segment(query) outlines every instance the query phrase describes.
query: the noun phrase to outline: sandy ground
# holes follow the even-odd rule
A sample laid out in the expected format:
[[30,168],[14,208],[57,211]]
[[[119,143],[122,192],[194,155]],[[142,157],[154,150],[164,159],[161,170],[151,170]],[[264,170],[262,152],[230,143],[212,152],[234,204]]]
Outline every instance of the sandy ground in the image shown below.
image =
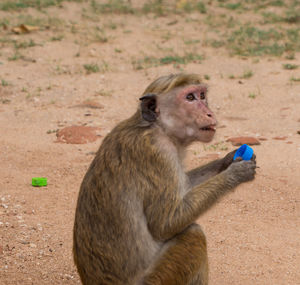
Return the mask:
[[[46,13],[29,8],[24,11],[0,11],[0,18],[10,18],[10,24],[2,29],[2,38],[17,41],[35,41],[34,46],[18,50],[23,56],[16,60],[8,60],[17,52],[12,42],[1,40],[0,48],[0,153],[0,284],[80,284],[72,259],[72,228],[78,191],[83,176],[103,138],[117,123],[131,115],[137,107],[138,98],[148,84],[158,76],[183,71],[209,75],[210,80],[203,80],[210,86],[209,101],[219,120],[219,128],[214,141],[207,145],[195,144],[190,147],[186,161],[188,169],[222,156],[235,148],[225,139],[237,136],[251,136],[262,139],[260,145],[254,146],[259,168],[255,181],[241,186],[225,198],[198,220],[207,235],[210,266],[210,281],[214,285],[238,284],[293,285],[300,284],[300,134],[300,84],[289,80],[291,76],[299,77],[299,70],[284,70],[281,66],[288,61],[282,57],[260,57],[258,61],[248,57],[231,57],[225,49],[215,49],[203,44],[203,39],[211,32],[194,20],[205,16],[192,13],[187,18],[176,14],[158,18],[150,14],[141,16],[117,14],[98,15],[88,12],[88,4],[65,3],[60,7],[47,7],[47,17],[56,17],[63,20],[28,34],[17,35],[11,32],[11,27],[21,23],[20,14],[44,18]],[[206,56],[202,61],[178,65],[159,65],[141,69],[133,67],[135,60],[147,56],[161,56],[168,53],[168,48],[179,54],[187,49]],[[56,143],[56,130],[73,125],[99,126],[101,137],[95,142],[84,144],[72,144]],[[48,186],[43,188],[31,187],[31,177],[44,176],[48,178]],[[92,30],[96,28],[105,29],[105,39],[94,41]],[[82,65],[97,63],[100,68],[99,72],[88,74]],[[89,100],[102,106],[98,109],[75,106]],[[238,78],[247,70],[254,72],[252,78]],[[199,40],[191,47],[184,44],[182,39]],[[299,52],[292,63],[300,64]],[[228,78],[234,73],[235,79]],[[248,94],[255,94],[254,99]]]

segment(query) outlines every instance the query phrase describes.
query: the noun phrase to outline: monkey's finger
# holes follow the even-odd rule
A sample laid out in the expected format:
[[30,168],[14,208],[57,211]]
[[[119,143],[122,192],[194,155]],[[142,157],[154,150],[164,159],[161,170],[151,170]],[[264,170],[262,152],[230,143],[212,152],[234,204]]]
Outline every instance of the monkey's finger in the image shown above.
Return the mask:
[[256,161],[256,155],[254,153],[251,159],[252,161]]
[[243,158],[241,157],[237,157],[234,161],[234,162],[238,162],[243,161]]

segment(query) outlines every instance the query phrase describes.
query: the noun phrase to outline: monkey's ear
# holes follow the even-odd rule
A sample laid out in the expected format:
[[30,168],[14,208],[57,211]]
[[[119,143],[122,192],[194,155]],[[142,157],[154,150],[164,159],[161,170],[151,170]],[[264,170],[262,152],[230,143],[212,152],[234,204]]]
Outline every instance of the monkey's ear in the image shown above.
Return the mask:
[[141,100],[141,108],[142,116],[145,120],[149,122],[155,122],[158,115],[156,110],[157,104],[157,95],[155,94],[147,94],[142,97],[138,99]]

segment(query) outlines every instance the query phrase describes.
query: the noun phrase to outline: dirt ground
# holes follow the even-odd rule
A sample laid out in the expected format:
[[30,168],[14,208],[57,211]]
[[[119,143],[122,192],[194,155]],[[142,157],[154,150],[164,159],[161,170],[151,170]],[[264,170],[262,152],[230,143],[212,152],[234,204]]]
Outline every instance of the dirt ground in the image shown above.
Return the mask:
[[[253,146],[259,167],[255,181],[241,186],[222,200],[198,220],[207,235],[210,267],[210,283],[216,285],[226,284],[293,285],[300,284],[300,95],[299,70],[300,60],[299,47],[295,46],[279,55],[265,54],[236,54],[225,44],[217,48],[213,44],[220,43],[233,30],[249,21],[257,28],[276,27],[296,30],[299,36],[299,22],[261,24],[261,12],[237,10],[219,5],[222,1],[204,1],[207,11],[185,11],[178,13],[156,11],[132,12],[126,10],[100,11],[105,6],[95,6],[99,1],[70,1],[39,9],[35,7],[6,9],[0,1],[0,284],[80,284],[79,278],[72,260],[72,231],[77,195],[82,178],[103,138],[117,123],[131,115],[136,109],[139,97],[148,84],[159,76],[183,71],[201,74],[209,87],[209,102],[219,121],[219,127],[213,142],[205,145],[198,143],[189,148],[186,161],[187,170],[221,156],[237,147],[226,141],[229,137],[248,136],[260,139],[260,145]],[[56,143],[56,131],[72,125],[100,127],[97,141],[84,144]],[[43,176],[48,178],[48,187],[36,188],[31,186],[31,177]],[[22,24],[36,26],[38,30],[18,34],[11,29]],[[110,1],[110,3],[123,3],[138,10],[145,1],[132,1],[132,5],[124,1]],[[284,7],[267,6],[268,11],[280,13]],[[187,1],[177,1],[178,10]],[[230,18],[237,22],[229,26]]]

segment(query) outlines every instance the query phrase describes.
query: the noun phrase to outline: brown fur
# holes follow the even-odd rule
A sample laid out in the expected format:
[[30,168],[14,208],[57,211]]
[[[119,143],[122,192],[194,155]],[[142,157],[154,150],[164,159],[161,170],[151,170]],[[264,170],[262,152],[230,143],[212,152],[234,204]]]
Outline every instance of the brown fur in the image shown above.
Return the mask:
[[[185,146],[196,138],[184,138],[188,132],[182,124],[182,130],[170,130],[165,122],[195,124],[190,119],[182,117],[186,103],[179,99],[177,104],[173,99],[193,85],[203,88],[197,75],[178,74],[162,77],[150,84],[144,92],[146,96],[135,114],[115,127],[102,143],[82,182],[75,216],[73,249],[75,262],[83,284],[130,285],[138,284],[167,285],[178,284],[203,285],[208,283],[208,267],[205,235],[199,225],[194,224],[195,220],[215,203],[217,199],[239,184],[254,179],[255,161],[231,163],[234,152],[230,153],[223,159],[218,160],[184,174],[182,163]],[[213,115],[205,102],[199,105],[200,122],[215,122]],[[156,93],[156,96],[147,96],[148,93]]]

